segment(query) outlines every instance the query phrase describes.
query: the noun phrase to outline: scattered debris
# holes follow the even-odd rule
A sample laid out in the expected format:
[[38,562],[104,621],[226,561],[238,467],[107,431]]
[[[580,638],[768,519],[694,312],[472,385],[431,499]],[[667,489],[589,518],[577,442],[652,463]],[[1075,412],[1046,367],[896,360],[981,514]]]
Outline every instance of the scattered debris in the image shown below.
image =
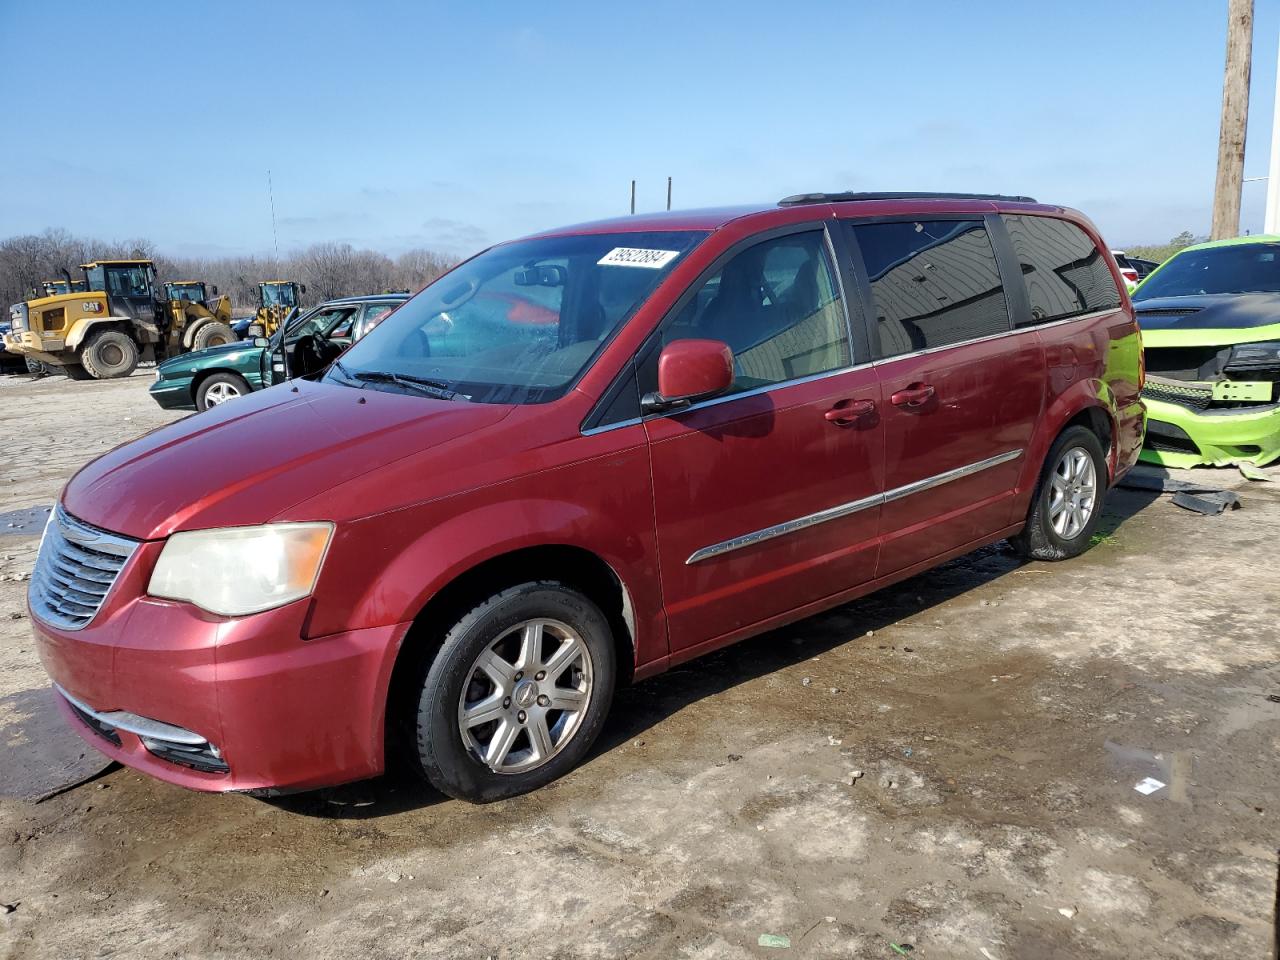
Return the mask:
[[762,947],[773,948],[790,948],[791,944],[790,938],[786,935],[766,934],[759,935],[758,940],[758,945]]
[[1165,783],[1152,777],[1146,777],[1135,785],[1134,789],[1139,792],[1145,795],[1149,795],[1166,787]]
[[851,771],[848,776],[848,781],[850,785],[853,785],[866,774],[861,769]]
[[1078,908],[1074,905],[1070,907],[1062,907],[1057,909],[1060,914],[1068,919],[1073,919],[1078,913]]
[[927,742],[932,742],[936,741],[936,737],[932,735],[925,735],[922,739]]
[[996,960],[995,956],[986,948],[980,948],[980,952],[986,960]]
[[890,941],[889,946],[897,953],[904,956],[907,955],[914,950],[914,946],[909,943],[900,944]]
[[801,679],[801,684],[806,687],[811,685],[812,682],[810,677],[805,677]]
[[12,903],[0,903],[0,913],[7,915],[16,911],[21,901],[16,901]]
[[1251,481],[1271,482],[1275,479],[1270,476],[1254,465],[1246,462],[1242,462],[1237,465],[1240,473],[1245,478]]
[[1272,694],[1267,696],[1267,700],[1273,703],[1280,703],[1280,695],[1276,694]]
[[828,735],[828,745],[833,746],[838,746],[842,744],[842,739],[836,738],[832,735]]
[[1229,509],[1239,509],[1241,505],[1239,496],[1233,492],[1224,490],[1217,490],[1196,495],[1186,492],[1179,492],[1174,494],[1172,501],[1177,506],[1208,516],[1218,515]]
[[645,745],[645,741],[642,739],[635,740],[633,745],[636,747],[642,747]]
[[914,653],[914,648],[908,646],[904,646],[902,650],[906,653]]
[[736,762],[742,760],[743,756],[739,754],[730,753],[727,756],[728,761],[732,762]]
[[1195,493],[1207,493],[1218,492],[1222,488],[1193,482],[1184,481],[1137,471],[1131,471],[1117,484],[1122,487],[1166,493],[1176,493],[1180,492]]
[[905,757],[910,758],[913,754],[913,748],[909,746],[905,748],[903,752]]
[[832,916],[825,916],[824,921],[828,923],[836,923],[836,917]]

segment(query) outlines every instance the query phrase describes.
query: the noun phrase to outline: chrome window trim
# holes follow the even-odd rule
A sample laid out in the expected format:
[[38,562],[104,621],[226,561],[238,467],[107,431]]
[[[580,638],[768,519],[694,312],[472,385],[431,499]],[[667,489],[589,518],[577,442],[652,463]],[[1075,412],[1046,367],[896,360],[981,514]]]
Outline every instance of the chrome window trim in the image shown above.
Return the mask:
[[761,395],[794,386],[819,381],[873,366],[873,362],[869,361],[837,369],[803,377],[766,385],[748,390],[719,396],[682,407],[675,408],[580,431],[580,435],[589,436],[607,432],[611,430],[631,426],[654,419],[667,418],[745,398]]
[[1026,334],[1063,324],[1098,318],[1110,314],[1122,311],[1123,307],[1115,307],[1040,324],[1031,324],[978,338],[927,348],[880,359],[875,361],[875,365],[879,366],[919,356],[927,355],[964,346],[996,340],[1007,337]]
[[850,515],[870,507],[883,505],[1014,460],[1022,456],[1025,451],[1019,448],[874,495],[781,523],[696,550],[684,563],[690,565],[765,541]]

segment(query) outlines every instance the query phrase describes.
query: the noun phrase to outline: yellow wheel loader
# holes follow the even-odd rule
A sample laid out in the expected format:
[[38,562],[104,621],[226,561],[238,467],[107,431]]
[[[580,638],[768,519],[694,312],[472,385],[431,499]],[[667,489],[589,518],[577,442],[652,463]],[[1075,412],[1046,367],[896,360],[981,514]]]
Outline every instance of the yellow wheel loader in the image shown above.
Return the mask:
[[293,281],[274,280],[259,282],[259,306],[249,329],[249,337],[269,337],[297,313],[301,304],[301,295],[306,293],[306,286]]
[[81,265],[87,290],[36,298],[10,307],[11,332],[4,337],[4,348],[35,362],[63,370],[72,379],[105,379],[129,376],[141,360],[158,360],[187,351],[232,341],[236,338],[226,321],[230,319],[230,303],[225,297],[211,302],[202,299],[168,299],[167,294],[156,290],[154,263],[149,260],[103,260]]

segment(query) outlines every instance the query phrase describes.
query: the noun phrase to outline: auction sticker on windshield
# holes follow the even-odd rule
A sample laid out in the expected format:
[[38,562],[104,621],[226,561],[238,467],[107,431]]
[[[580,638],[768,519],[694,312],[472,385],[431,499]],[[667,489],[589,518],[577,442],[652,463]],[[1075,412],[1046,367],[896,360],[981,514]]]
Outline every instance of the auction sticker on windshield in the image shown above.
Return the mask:
[[679,255],[679,251],[674,251],[638,248],[623,248],[619,247],[612,250],[598,261],[597,265],[614,265],[655,269],[659,269],[665,266]]

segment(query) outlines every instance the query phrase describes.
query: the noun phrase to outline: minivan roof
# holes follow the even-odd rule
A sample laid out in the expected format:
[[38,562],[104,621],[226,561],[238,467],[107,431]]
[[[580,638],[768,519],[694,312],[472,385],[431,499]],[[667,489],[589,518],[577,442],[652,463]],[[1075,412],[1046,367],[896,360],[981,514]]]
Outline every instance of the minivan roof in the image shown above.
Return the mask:
[[593,233],[683,231],[715,231],[734,221],[749,217],[761,217],[764,223],[775,219],[780,224],[794,222],[812,208],[826,205],[832,214],[848,217],[962,212],[989,213],[998,211],[1051,213],[1060,215],[1067,211],[1062,206],[1042,204],[1028,197],[993,194],[884,192],[880,193],[820,193],[795,195],[773,204],[754,204],[636,214],[560,227],[537,233],[533,237],[568,236]]

